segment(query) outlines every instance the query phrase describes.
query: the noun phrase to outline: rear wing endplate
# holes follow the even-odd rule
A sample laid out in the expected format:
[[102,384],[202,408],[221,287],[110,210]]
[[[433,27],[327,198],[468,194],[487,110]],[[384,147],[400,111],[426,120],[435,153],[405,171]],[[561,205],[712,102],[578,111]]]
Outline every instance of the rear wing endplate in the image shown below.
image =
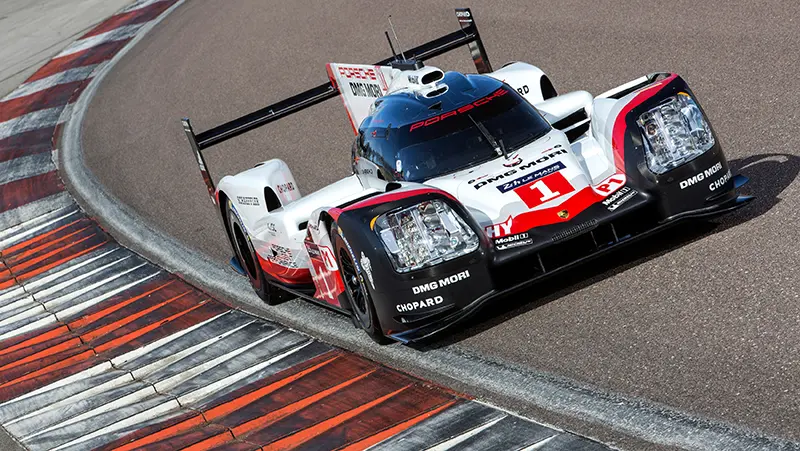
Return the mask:
[[[203,154],[203,150],[254,129],[327,100],[338,96],[340,92],[329,82],[328,82],[203,132],[195,134],[189,118],[182,119],[183,126],[203,178],[213,202],[216,203],[214,182],[211,177]],[[469,8],[456,8],[455,12],[461,29],[403,52],[405,58],[423,61],[436,57],[467,44],[478,73],[493,72],[473,16]],[[374,64],[378,66],[387,65],[395,59],[393,55]]]

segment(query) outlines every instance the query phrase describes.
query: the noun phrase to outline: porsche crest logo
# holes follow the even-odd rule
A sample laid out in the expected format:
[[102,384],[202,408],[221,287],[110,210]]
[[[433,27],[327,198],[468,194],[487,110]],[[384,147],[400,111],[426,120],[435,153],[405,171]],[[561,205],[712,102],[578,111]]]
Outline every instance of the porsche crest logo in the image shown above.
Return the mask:
[[569,217],[569,213],[568,210],[565,209],[558,212],[557,215],[562,219],[566,219]]
[[522,161],[522,157],[521,159],[517,154],[515,154],[508,157],[506,162],[502,166],[509,167],[513,167],[518,165],[523,162]]

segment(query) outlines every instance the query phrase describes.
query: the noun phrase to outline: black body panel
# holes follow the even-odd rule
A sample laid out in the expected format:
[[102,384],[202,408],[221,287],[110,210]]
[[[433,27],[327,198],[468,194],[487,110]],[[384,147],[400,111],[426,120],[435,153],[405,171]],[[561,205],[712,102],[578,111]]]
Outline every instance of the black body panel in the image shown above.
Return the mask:
[[[460,203],[446,196],[436,193],[427,193],[419,195],[412,195],[365,208],[344,211],[338,218],[337,222],[353,255],[358,256],[366,255],[370,261],[374,286],[368,287],[385,334],[391,336],[441,319],[456,311],[460,311],[471,303],[477,293],[482,295],[491,292],[493,283],[490,274],[491,246],[479,226]],[[369,228],[371,220],[381,214],[432,199],[443,200],[458,214],[467,219],[468,224],[481,239],[481,244],[477,250],[469,254],[426,268],[405,273],[398,273],[393,266],[378,235]],[[361,263],[357,262],[358,270],[364,273]]]

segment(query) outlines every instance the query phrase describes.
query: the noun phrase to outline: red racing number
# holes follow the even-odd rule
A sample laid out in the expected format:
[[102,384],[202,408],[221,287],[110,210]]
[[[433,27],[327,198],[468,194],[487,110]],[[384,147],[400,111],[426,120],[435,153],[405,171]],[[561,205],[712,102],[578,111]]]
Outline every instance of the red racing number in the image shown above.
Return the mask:
[[528,208],[532,209],[546,202],[574,191],[573,187],[565,177],[559,172],[555,172],[529,184],[514,189],[514,192],[521,198]]

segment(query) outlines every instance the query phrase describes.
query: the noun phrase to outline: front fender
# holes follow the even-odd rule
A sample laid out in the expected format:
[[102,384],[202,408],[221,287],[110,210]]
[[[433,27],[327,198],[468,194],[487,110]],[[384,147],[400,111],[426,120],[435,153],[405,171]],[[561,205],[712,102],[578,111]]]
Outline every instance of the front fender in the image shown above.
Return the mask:
[[[610,138],[615,165],[625,171],[629,185],[652,199],[656,206],[657,214],[661,221],[690,212],[733,201],[737,196],[731,171],[714,128],[697,98],[683,79],[675,73],[665,78],[627,95],[618,101],[621,107],[613,122],[606,125]],[[640,114],[658,105],[677,93],[686,93],[693,98],[708,122],[715,144],[706,152],[683,164],[662,174],[655,174],[649,170],[645,161],[645,149],[642,135],[636,122]]]
[[[443,191],[428,187],[399,190],[379,195],[341,210],[337,219],[337,224],[349,250],[356,258],[356,266],[368,286],[384,334],[393,335],[433,323],[471,304],[477,299],[494,290],[488,264],[491,260],[489,243],[479,226],[460,203]],[[394,268],[380,238],[373,230],[374,218],[386,212],[434,199],[442,200],[461,216],[481,241],[478,249],[469,254],[425,268],[400,274]]]

